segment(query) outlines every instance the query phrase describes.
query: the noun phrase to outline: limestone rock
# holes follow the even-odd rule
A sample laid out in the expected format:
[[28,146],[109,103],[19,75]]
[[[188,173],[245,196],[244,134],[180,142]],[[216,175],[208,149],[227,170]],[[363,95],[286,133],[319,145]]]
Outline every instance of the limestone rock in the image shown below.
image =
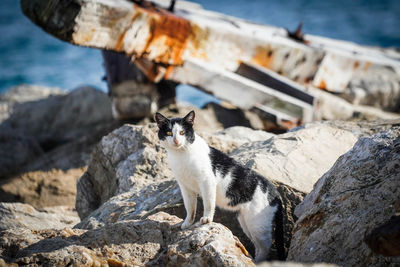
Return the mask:
[[179,224],[181,219],[162,212],[143,220],[131,220],[119,222],[93,230],[72,229],[35,231],[24,229],[17,231],[7,230],[0,233],[0,249],[1,257],[7,261],[19,264],[35,264],[53,266],[82,265],[100,265],[104,264],[121,266],[130,265],[163,266],[201,266],[208,264],[215,266],[254,266],[243,246],[231,233],[226,227],[215,223],[190,228],[184,231],[180,230]]
[[307,193],[311,191],[314,183],[331,167],[338,157],[348,151],[357,140],[357,136],[351,132],[321,124],[309,125],[311,126],[292,132],[275,136],[267,140],[245,144],[232,152],[231,156],[248,167],[252,168],[270,180],[278,181],[287,185],[299,191]]
[[[14,105],[12,112],[6,120],[0,125],[0,129],[8,129],[34,138],[44,147],[48,146],[51,147],[55,144],[61,143],[75,139],[87,133],[94,131],[94,127],[100,123],[106,123],[112,121],[111,105],[108,96],[102,92],[90,87],[80,87],[66,95],[60,94],[49,94],[50,97],[37,99],[34,101],[28,101]],[[30,91],[22,91],[28,95]],[[48,91],[44,90],[44,94]],[[24,96],[19,97],[24,99]]]
[[[92,144],[97,142],[104,135],[119,124],[112,119],[110,100],[107,95],[90,87],[79,88],[67,94],[58,90],[34,86],[20,86],[12,89],[4,94],[0,95],[0,144],[0,177],[3,178],[23,172],[35,170],[44,166],[48,169],[56,166],[49,164],[50,160],[59,162],[66,158],[70,157],[63,166],[63,170],[73,167],[82,167],[83,163],[78,166],[68,166],[68,162],[77,161],[73,158],[80,158],[81,152],[88,149]],[[78,142],[80,152],[75,153],[59,153],[56,158],[51,158],[51,155],[43,155],[48,151],[55,155],[54,149],[71,142]],[[72,147],[77,147],[75,143],[63,152],[72,152]],[[30,165],[34,160],[36,167]]]
[[400,169],[400,126],[395,126],[390,129],[369,137],[361,138],[352,149],[338,159],[332,168],[321,178],[311,194],[306,197],[303,212],[296,223],[288,257],[289,260],[305,262],[318,262],[323,261],[345,266],[394,266],[400,262],[400,257],[386,257],[373,253],[364,241],[364,236],[373,229],[388,221],[391,216],[395,214],[395,205],[400,197],[400,181],[399,177]]
[[275,261],[271,262],[264,262],[256,265],[259,267],[337,267],[337,265],[333,264],[322,263],[306,264],[295,262],[290,262],[284,261],[286,262],[278,261]]
[[33,138],[16,133],[10,132],[6,130],[0,130],[0,178],[1,180],[15,173],[17,173],[29,162],[43,155],[44,154],[43,150],[38,142]]
[[23,84],[11,88],[7,91],[1,94],[0,95],[0,123],[7,119],[13,111],[14,107],[26,102],[36,101],[58,95],[65,95],[66,93],[57,88],[50,88],[41,86],[33,85],[29,85]]
[[92,154],[91,162],[86,173],[79,180],[77,186],[76,208],[81,218],[85,217],[99,206],[110,198],[118,194],[129,191],[132,187],[141,188],[151,183],[156,181],[160,182],[167,179],[172,179],[172,172],[169,170],[167,161],[166,154],[158,144],[157,127],[155,124],[149,124],[145,126],[139,126],[125,125],[104,137],[94,150]]
[[85,167],[81,168],[71,169],[65,171],[58,169],[54,169],[47,171],[37,171],[27,172],[4,181],[1,181],[0,186],[0,201],[13,202],[19,202],[28,203],[36,208],[51,206],[65,205],[74,206],[76,191],[76,182],[80,176],[82,176],[86,169]]
[[261,130],[253,130],[247,127],[239,126],[233,126],[221,131],[212,134],[207,132],[199,133],[199,135],[203,137],[209,145],[222,151],[226,153],[230,153],[235,149],[244,144],[249,142],[262,141],[266,140],[275,135]]
[[45,208],[38,210],[27,204],[17,203],[0,203],[0,230],[14,229],[17,228],[24,228],[32,230],[57,229],[62,229],[66,227],[71,227],[80,221],[76,212],[69,207],[65,206],[60,206],[49,208]]

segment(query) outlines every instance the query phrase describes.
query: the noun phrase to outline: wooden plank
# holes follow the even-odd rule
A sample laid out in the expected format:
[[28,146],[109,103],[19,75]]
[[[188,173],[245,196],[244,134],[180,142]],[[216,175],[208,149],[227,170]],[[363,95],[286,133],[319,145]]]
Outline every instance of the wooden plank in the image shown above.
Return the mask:
[[255,107],[282,119],[295,121],[308,122],[312,120],[313,109],[313,105],[300,100],[294,97],[278,91],[229,71],[211,66],[206,62],[198,60],[186,60],[183,66],[177,67],[170,71],[169,79],[192,85],[197,87],[219,98],[230,102],[234,105],[244,109],[249,109]]
[[[138,62],[153,62],[158,64],[152,71],[145,73],[150,80],[157,81],[169,76],[168,66],[180,66],[187,61],[201,60],[216,69],[235,72],[243,61],[269,70],[305,86],[310,85],[333,92],[340,92],[344,98],[359,103],[373,104],[379,103],[385,108],[395,108],[400,95],[400,62],[397,53],[387,53],[379,49],[360,46],[352,43],[309,35],[305,35],[306,43],[301,43],[288,38],[285,29],[251,23],[240,19],[201,9],[196,5],[183,5],[184,1],[178,1],[174,14],[143,1],[143,7],[124,0],[21,0],[21,5],[25,14],[46,31],[63,40],[79,45],[123,52]],[[158,0],[157,2],[168,6],[169,1]],[[378,100],[372,103],[368,99]]]
[[288,79],[264,68],[261,68],[253,64],[245,63],[241,63],[235,73],[254,81],[264,85],[268,87],[283,93],[289,95],[306,103],[313,106],[314,98],[311,94],[306,92],[305,88],[296,83],[295,83]]

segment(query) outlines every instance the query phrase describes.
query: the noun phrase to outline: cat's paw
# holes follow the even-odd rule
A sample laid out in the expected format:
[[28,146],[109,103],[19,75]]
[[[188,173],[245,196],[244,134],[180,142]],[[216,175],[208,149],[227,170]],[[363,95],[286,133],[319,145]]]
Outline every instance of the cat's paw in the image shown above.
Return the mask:
[[183,230],[189,227],[194,223],[192,222],[190,222],[185,220],[182,224],[181,227],[182,231]]
[[200,219],[200,223],[203,224],[211,223],[212,222],[212,218],[210,217],[203,217]]

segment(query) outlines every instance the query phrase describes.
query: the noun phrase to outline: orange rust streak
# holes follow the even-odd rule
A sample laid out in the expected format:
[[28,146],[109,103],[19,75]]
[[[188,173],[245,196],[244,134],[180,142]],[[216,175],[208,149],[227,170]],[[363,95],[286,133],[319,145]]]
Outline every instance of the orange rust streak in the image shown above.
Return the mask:
[[162,9],[152,6],[145,8],[143,8],[136,6],[138,12],[146,13],[152,17],[150,21],[151,37],[150,37],[145,50],[147,53],[151,53],[152,45],[161,45],[155,41],[161,41],[162,45],[167,48],[163,54],[153,59],[157,62],[176,64],[183,64],[182,55],[186,47],[187,41],[191,33],[191,25],[186,19],[179,17]]
[[367,71],[371,65],[371,62],[368,61],[365,65],[363,69],[363,71]]
[[123,41],[126,34],[126,30],[119,38],[115,47],[116,51],[121,51],[123,46]]
[[327,88],[326,84],[324,80],[321,80],[321,81],[318,87],[321,89],[326,90]]
[[171,65],[169,66],[168,67],[166,71],[166,73],[164,77],[166,79],[167,79],[169,78],[172,72],[175,67],[176,66]]
[[258,65],[271,69],[271,66],[274,60],[274,57],[270,50],[268,48],[258,47],[256,50],[256,52],[252,59],[252,62]]
[[353,69],[355,69],[359,67],[359,62],[357,61],[355,61],[353,67]]

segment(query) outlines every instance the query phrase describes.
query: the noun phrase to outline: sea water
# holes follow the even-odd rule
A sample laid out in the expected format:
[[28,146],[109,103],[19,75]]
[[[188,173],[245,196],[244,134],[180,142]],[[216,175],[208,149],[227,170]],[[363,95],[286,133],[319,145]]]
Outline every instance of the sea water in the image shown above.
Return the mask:
[[[301,20],[303,23],[303,29],[305,33],[350,41],[365,45],[400,48],[400,0],[285,0],[199,0],[198,2],[206,9],[212,10],[258,23],[267,24],[291,29],[295,29]],[[0,0],[0,92],[4,92],[13,86],[24,83],[40,85],[70,90],[82,85],[90,85],[107,92],[107,85],[102,79],[105,74],[101,54],[99,50],[75,46],[59,40],[47,34],[23,15],[18,0]],[[177,91],[177,99],[200,106],[209,101],[215,101],[215,99],[188,86],[180,86]]]

